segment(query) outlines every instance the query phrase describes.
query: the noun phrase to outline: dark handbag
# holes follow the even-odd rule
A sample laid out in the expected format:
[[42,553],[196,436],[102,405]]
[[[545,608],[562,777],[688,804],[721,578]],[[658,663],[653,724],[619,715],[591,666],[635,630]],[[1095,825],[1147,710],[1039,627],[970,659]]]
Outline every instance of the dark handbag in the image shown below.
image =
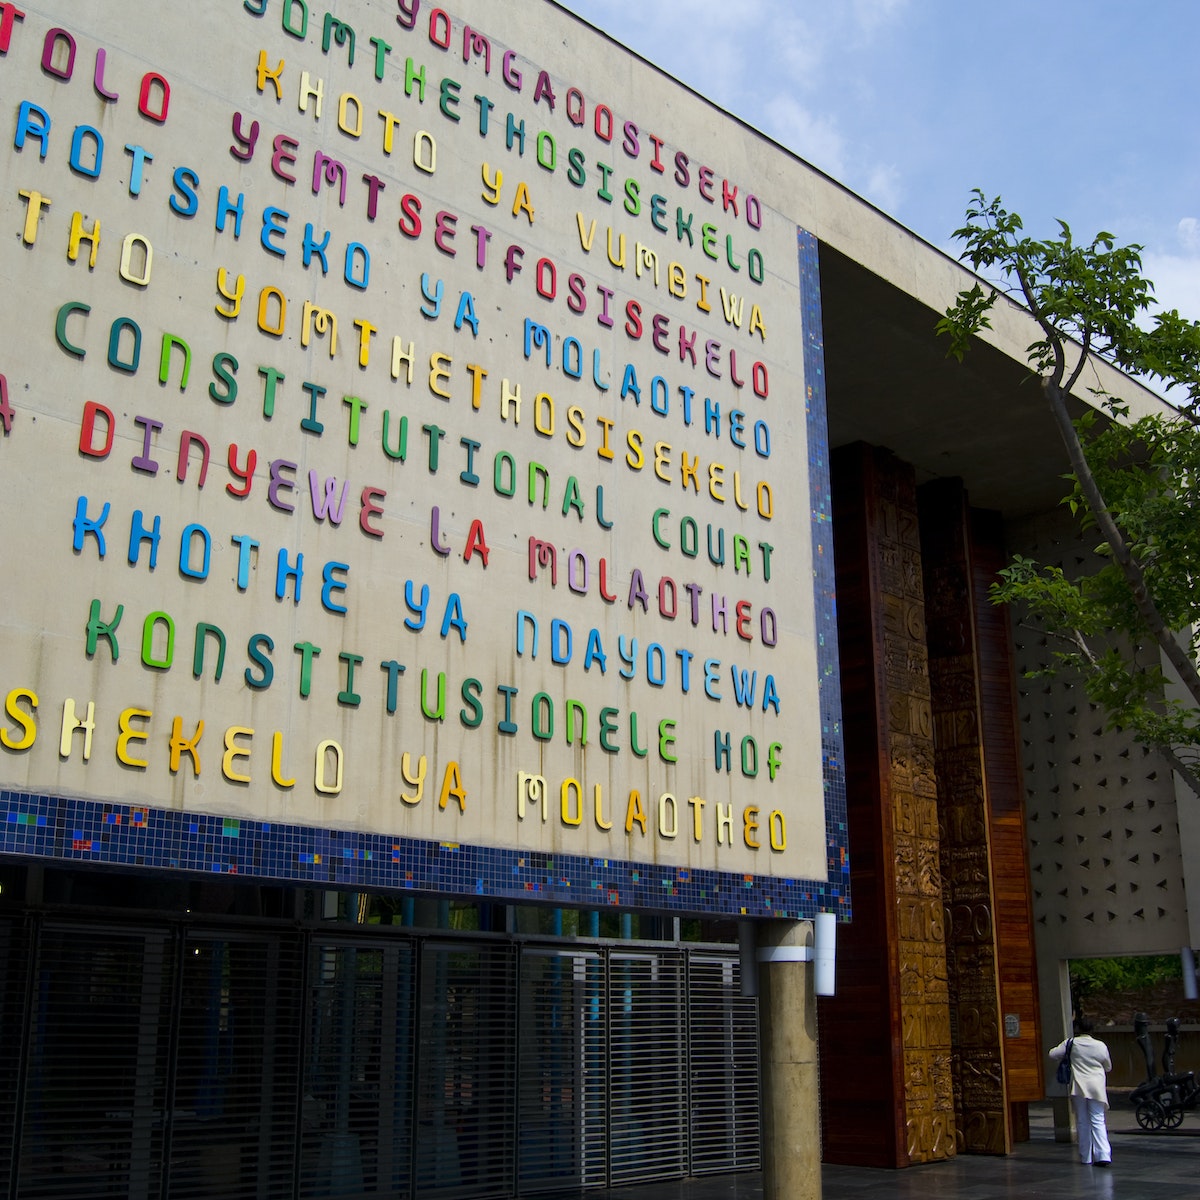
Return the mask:
[[1071,1079],[1071,1054],[1073,1038],[1067,1041],[1064,1057],[1059,1061],[1056,1074],[1057,1082],[1065,1085],[1070,1083]]

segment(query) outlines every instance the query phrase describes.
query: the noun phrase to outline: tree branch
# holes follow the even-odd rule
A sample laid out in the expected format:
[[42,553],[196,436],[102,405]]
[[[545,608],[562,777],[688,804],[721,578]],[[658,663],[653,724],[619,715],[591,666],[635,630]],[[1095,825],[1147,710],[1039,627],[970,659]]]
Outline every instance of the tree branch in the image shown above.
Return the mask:
[[1088,462],[1066,406],[1064,393],[1051,378],[1045,378],[1042,386],[1067,451],[1072,470],[1098,528],[1111,550],[1113,559],[1121,569],[1130,588],[1137,610],[1149,633],[1153,636],[1195,705],[1200,709],[1200,675],[1194,662],[1162,619],[1150,593],[1141,567],[1134,559],[1122,532],[1111,514]]
[[[1157,747],[1175,772],[1200,796],[1200,679],[1191,639],[1182,644],[1168,621],[1182,630],[1200,619],[1200,603],[1192,602],[1200,545],[1189,500],[1192,480],[1200,474],[1200,435],[1182,458],[1133,463],[1118,442],[1115,464],[1084,440],[1126,429],[1144,431],[1123,421],[1130,408],[1104,388],[1098,369],[1100,360],[1135,375],[1148,374],[1189,389],[1189,408],[1200,408],[1200,322],[1187,322],[1175,312],[1157,315],[1152,333],[1138,325],[1152,303],[1152,286],[1143,278],[1139,246],[1116,246],[1112,234],[1100,233],[1088,244],[1076,244],[1064,221],[1058,238],[1042,241],[1023,236],[1021,216],[976,188],[967,209],[967,225],[953,235],[967,245],[963,256],[978,270],[996,267],[1008,282],[1003,291],[1020,294],[1041,335],[1027,349],[1027,360],[1040,379],[1072,470],[1077,490],[1068,499],[1073,514],[1086,513],[1083,528],[1104,540],[1112,566],[1090,577],[1114,631],[1154,646],[1153,682],[1134,654],[1094,655],[1070,607],[1057,612],[1053,590],[1040,595],[1043,617],[1073,650],[1053,650],[1054,657],[1088,671],[1111,718],[1127,723],[1145,745]],[[985,298],[978,283],[947,311],[937,329],[951,336],[951,353],[960,360],[971,338],[989,325],[987,314],[999,291]],[[1091,419],[1072,422],[1067,400],[1090,370],[1096,386],[1093,390],[1116,422],[1108,431],[1091,431]],[[1037,612],[1038,592],[1021,573],[1037,565],[1017,555],[1015,565],[1019,578],[1007,578],[998,599],[1029,599]],[[1165,701],[1162,713],[1148,697],[1162,676],[1175,677],[1190,698],[1190,705]],[[1149,494],[1126,488],[1122,472],[1179,484],[1183,494]],[[1146,436],[1151,447],[1173,444],[1174,432],[1165,416]],[[1115,567],[1129,595],[1116,590]],[[1193,431],[1200,422],[1197,412],[1189,411]],[[1086,588],[1078,597],[1087,609]]]
[[1091,339],[1091,326],[1085,326],[1082,339],[1080,357],[1078,363],[1063,387],[1065,393],[1070,394],[1081,376],[1089,358]]
[[1200,776],[1191,764],[1184,762],[1171,746],[1160,744],[1155,747],[1171,767],[1184,781],[1196,795],[1200,797]]

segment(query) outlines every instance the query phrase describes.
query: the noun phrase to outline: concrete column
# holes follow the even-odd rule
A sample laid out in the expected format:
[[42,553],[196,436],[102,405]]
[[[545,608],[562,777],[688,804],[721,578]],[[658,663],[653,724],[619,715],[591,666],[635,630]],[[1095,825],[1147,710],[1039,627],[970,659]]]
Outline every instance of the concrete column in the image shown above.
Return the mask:
[[760,1031],[763,1111],[763,1200],[821,1200],[821,1151],[816,1013],[812,964],[787,955],[788,949],[813,946],[812,922],[763,922],[756,928],[760,958],[775,949],[785,952],[774,960],[759,962]]
[[[1073,1028],[1068,962],[1062,959],[1053,960],[1046,954],[1039,952],[1038,977],[1043,984],[1053,981],[1058,985],[1054,988],[1042,986],[1042,1033],[1044,1041],[1043,1053],[1069,1036]],[[1074,1115],[1067,1085],[1059,1084],[1055,1077],[1055,1064],[1047,1061],[1046,1092],[1052,1103],[1055,1137],[1056,1142],[1070,1143],[1075,1140]]]

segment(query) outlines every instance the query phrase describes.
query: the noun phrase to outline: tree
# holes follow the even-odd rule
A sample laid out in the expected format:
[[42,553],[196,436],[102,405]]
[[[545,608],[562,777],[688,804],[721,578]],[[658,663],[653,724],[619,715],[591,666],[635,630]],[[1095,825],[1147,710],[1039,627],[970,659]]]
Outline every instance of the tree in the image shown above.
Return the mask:
[[[976,189],[963,226],[953,234],[965,247],[962,256],[979,273],[998,271],[1002,278],[994,285],[978,282],[960,293],[937,326],[950,340],[950,354],[961,360],[1002,294],[1026,306],[1041,333],[1026,351],[1068,453],[1071,490],[1064,500],[1086,534],[1096,535],[1102,567],[1070,578],[1063,570],[1018,555],[991,590],[994,603],[1023,603],[1057,645],[1056,662],[1079,672],[1089,698],[1103,708],[1111,727],[1127,730],[1140,742],[1156,749],[1200,796],[1200,393],[1200,323],[1183,319],[1177,311],[1154,311],[1153,285],[1142,276],[1141,246],[1119,246],[1111,234],[1100,232],[1088,243],[1076,243],[1068,225],[1060,220],[1058,237],[1039,241],[1025,235],[1021,217]],[[1159,414],[1132,419],[1128,405],[1101,385],[1098,360],[1133,375],[1159,381],[1176,403]],[[1082,389],[1094,396],[1097,405],[1073,421],[1067,399]],[[1172,677],[1182,688],[1182,699],[1171,695]]]

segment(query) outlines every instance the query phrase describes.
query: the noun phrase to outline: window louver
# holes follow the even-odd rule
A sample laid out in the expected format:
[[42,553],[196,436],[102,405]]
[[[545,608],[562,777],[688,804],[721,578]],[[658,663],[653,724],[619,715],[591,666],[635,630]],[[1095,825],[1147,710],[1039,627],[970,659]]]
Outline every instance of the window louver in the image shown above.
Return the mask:
[[760,1164],[759,1139],[760,1101],[758,1058],[758,1002],[740,995],[740,963],[735,959],[694,955],[689,958],[688,975],[691,1147],[691,1170],[693,1174],[757,1170]]
[[422,947],[418,1025],[417,1123],[415,1153],[416,1189],[422,1199],[450,1200],[459,1197],[477,1200],[512,1195],[514,1176],[515,1112],[515,949],[508,945],[476,945],[430,942]]
[[104,1194],[143,1200],[288,1200],[331,1195],[409,1200],[482,1200],[569,1192],[758,1167],[760,1158],[756,1002],[740,997],[737,960],[731,954],[669,946],[531,942],[252,925],[248,922],[151,924],[37,914],[0,920],[0,1072],[13,1083],[0,1091],[0,1195],[65,1200]]
[[683,954],[669,951],[650,951],[643,953],[613,953],[610,958],[609,1009],[611,1116],[610,1143],[610,1180],[615,1184],[685,1176],[686,1172],[686,1092],[682,1048],[684,1040]]
[[604,960],[598,952],[565,952],[554,949],[527,948],[522,954],[520,982],[518,1140],[520,1194],[602,1185],[606,1180],[608,1113],[606,1067],[607,1001]]
[[21,1195],[72,1200],[95,1194],[121,1195],[132,1200],[156,1200],[162,1194],[167,1116],[167,1075],[173,942],[167,931],[134,932],[95,927],[43,928],[33,968],[34,1003],[30,1026],[20,1140]]
[[293,1195],[302,959],[298,940],[234,933],[189,933],[182,941],[170,1129],[169,1195],[175,1200],[196,1200],[219,1195],[224,1200],[287,1200]]
[[412,1107],[414,991],[412,943],[397,939],[387,947],[361,942],[320,940],[312,945],[309,956],[309,994],[303,1094],[301,1101],[300,1196],[387,1197],[399,1200],[409,1196],[413,1111]]

